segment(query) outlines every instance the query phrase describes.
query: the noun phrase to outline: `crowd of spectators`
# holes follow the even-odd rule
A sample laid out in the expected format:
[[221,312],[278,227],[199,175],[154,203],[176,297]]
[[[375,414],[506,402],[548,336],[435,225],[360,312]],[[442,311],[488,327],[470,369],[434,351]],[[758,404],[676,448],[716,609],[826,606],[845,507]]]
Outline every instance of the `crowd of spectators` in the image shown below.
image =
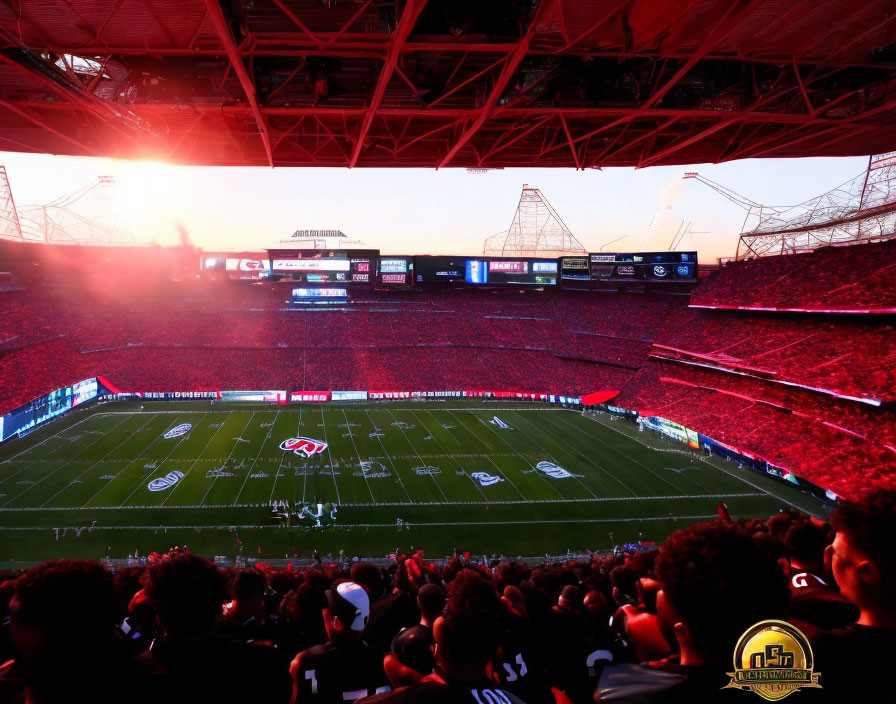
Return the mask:
[[896,414],[888,407],[875,408],[858,402],[838,400],[817,393],[716,370],[654,359],[638,372],[613,403],[636,410],[643,415],[667,418],[714,439],[756,456],[840,495],[849,496],[869,484],[896,486]]
[[896,309],[896,239],[880,243],[820,248],[805,253],[766,257],[729,263],[716,272],[693,292],[690,305],[728,308],[833,311],[864,313],[869,311],[893,313]]
[[790,382],[840,395],[879,401],[896,401],[896,331],[888,320],[882,320],[877,316],[829,316],[681,309],[671,312],[664,327],[655,336],[655,353],[685,359],[752,374],[774,381]]
[[836,507],[829,523],[786,510],[766,519],[732,519],[724,502],[719,502],[718,520],[679,529],[658,546],[533,567],[513,561],[476,562],[458,555],[436,562],[425,562],[422,552],[395,555],[388,570],[363,561],[335,564],[320,562],[306,569],[223,569],[182,549],[140,568],[125,568],[113,576],[103,565],[83,559],[47,562],[19,574],[0,574],[0,659],[0,701],[38,704],[79,701],[329,703],[361,700],[366,704],[437,702],[560,704],[605,701],[635,703],[755,701],[755,694],[728,687],[735,644],[748,627],[767,619],[787,619],[810,638],[822,687],[800,692],[801,701],[892,701],[887,675],[896,631],[896,567],[892,539],[896,531],[896,490],[878,490]]
[[[686,298],[675,296],[439,287],[400,292],[367,290],[352,294],[352,301],[338,310],[296,309],[289,304],[291,283],[258,284],[246,282],[186,280],[159,287],[155,281],[139,282],[117,296],[57,280],[34,283],[27,290],[0,292],[0,412],[8,411],[51,390],[94,376],[104,376],[125,391],[159,391],[243,389],[325,390],[331,389],[440,390],[476,388],[568,394],[620,389],[646,359],[652,338],[663,315],[686,304]],[[613,333],[614,319],[620,321],[619,335]],[[583,295],[592,305],[582,307]]]

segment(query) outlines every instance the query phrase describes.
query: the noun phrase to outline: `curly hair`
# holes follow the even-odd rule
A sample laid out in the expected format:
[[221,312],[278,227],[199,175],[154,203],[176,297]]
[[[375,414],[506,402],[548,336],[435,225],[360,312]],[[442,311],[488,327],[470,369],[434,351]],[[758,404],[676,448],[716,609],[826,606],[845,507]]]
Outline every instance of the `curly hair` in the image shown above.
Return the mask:
[[485,579],[478,571],[463,569],[448,585],[441,632],[440,649],[454,661],[474,662],[483,664],[493,657],[499,645],[502,635],[504,612],[500,598],[493,584]]
[[746,531],[730,523],[715,522],[698,524],[676,531],[662,545],[656,563],[656,573],[669,602],[690,631],[696,647],[705,650],[724,649],[730,653],[741,633],[760,620],[785,617],[789,599],[787,582],[774,557],[760,547]]
[[59,645],[65,642],[96,643],[113,636],[113,628],[118,619],[116,594],[112,575],[100,564],[88,560],[75,559],[46,562],[30,569],[17,579],[14,586],[17,605],[15,620],[45,629],[50,640]]
[[875,562],[886,580],[891,584],[896,583],[896,544],[893,539],[896,534],[896,489],[879,489],[867,493],[857,501],[841,503],[831,515],[831,524],[836,531],[845,534],[850,544]]
[[192,554],[182,554],[152,565],[144,576],[144,586],[148,597],[155,607],[159,620],[169,635],[201,636],[210,630],[216,617],[220,615],[222,606],[227,597],[227,580],[216,566],[200,556]]

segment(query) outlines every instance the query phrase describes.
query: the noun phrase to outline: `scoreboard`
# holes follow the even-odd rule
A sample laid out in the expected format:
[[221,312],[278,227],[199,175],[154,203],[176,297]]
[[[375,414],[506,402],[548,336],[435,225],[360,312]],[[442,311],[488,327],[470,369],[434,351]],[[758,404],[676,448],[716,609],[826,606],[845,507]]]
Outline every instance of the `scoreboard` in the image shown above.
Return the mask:
[[475,285],[517,285],[552,286],[557,284],[558,274],[558,263],[556,259],[522,259],[451,256],[427,256],[415,258],[416,266],[416,275],[415,280],[419,283],[440,282],[463,282]]
[[652,282],[675,281],[684,282],[697,280],[697,252],[643,252],[641,253],[593,253],[589,255],[591,280],[614,281],[648,281]]
[[312,283],[351,283],[366,284],[370,283],[374,268],[379,254],[377,250],[317,250],[271,249],[269,252],[271,273],[287,277],[296,281]]
[[409,257],[388,256],[380,258],[377,263],[377,281],[382,284],[393,286],[402,286],[409,285],[413,282],[414,264],[414,259]]

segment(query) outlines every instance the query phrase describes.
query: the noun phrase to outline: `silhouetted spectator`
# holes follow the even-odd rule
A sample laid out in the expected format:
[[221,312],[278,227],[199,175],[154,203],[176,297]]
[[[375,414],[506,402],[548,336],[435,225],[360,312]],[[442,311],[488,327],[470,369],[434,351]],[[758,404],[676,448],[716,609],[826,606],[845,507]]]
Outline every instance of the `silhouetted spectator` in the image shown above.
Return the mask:
[[314,646],[297,654],[290,667],[297,693],[297,703],[318,702],[322,703],[351,701],[390,689],[383,667],[381,654],[363,641],[363,633],[369,619],[370,607],[368,593],[356,582],[344,581],[326,591],[327,604],[322,613],[328,639],[326,643]]

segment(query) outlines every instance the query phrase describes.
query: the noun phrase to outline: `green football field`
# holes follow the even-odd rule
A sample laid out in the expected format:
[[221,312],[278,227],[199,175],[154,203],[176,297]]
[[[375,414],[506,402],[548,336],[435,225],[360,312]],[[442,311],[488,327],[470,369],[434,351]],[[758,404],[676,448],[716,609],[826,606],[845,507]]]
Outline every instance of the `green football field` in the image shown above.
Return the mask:
[[[397,549],[423,548],[430,557],[455,551],[528,556],[607,548],[616,543],[662,539],[678,526],[715,517],[718,499],[725,499],[734,515],[769,515],[788,505],[821,516],[827,508],[793,487],[716,458],[708,458],[632,422],[551,407],[445,401],[275,407],[200,403],[108,404],[76,412],[0,449],[0,563],[9,564],[60,557],[123,557],[185,544],[210,556],[280,558],[313,551],[377,557]],[[279,448],[286,439],[302,436],[327,443],[326,449],[309,457]],[[280,523],[270,517],[273,504],[288,504],[293,510],[326,508],[320,520],[308,515]],[[189,431],[165,438],[167,432],[189,423]]]

